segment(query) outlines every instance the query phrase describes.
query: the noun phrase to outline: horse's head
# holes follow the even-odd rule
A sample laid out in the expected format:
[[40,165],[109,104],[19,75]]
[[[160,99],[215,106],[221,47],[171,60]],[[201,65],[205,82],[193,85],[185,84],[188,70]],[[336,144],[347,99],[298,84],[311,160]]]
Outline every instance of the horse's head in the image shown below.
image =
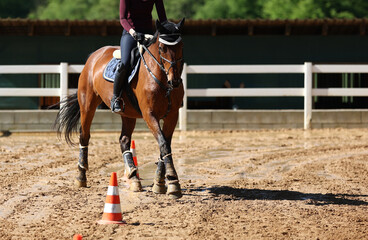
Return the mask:
[[156,27],[158,32],[159,44],[159,51],[161,62],[165,70],[169,84],[171,84],[174,88],[179,86],[182,82],[181,76],[183,69],[184,60],[183,59],[183,45],[181,35],[181,31],[184,24],[185,19],[183,19],[177,24],[170,22],[161,23],[158,21],[156,21]]

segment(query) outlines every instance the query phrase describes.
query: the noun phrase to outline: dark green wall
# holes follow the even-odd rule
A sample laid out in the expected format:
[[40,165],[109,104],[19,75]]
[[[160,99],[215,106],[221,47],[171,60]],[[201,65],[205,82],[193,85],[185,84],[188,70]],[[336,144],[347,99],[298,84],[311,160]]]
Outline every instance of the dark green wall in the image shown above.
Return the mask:
[[[58,64],[61,62],[67,62],[71,64],[83,64],[87,59],[89,54],[98,48],[107,45],[114,45],[119,43],[119,37],[106,37],[80,36],[76,37],[48,36],[37,36],[33,37],[17,36],[0,36],[0,65],[8,65],[12,64],[16,65],[27,64]],[[22,75],[4,74],[0,75],[0,87],[37,87],[39,84],[38,76],[34,74]],[[0,97],[0,109],[39,109],[39,98],[31,97]]]
[[[193,65],[202,64],[206,65],[217,64],[302,64],[307,61],[318,63],[368,63],[368,37],[364,36],[252,36],[220,36],[216,37],[206,36],[199,37],[189,36],[185,38],[185,56],[186,62]],[[194,75],[189,78],[188,83],[189,87],[195,88],[222,87],[224,80],[229,80],[233,87],[238,87],[242,81],[247,88],[258,87],[303,87],[304,83],[303,76],[299,74],[247,74],[241,75],[236,74],[232,75]],[[234,103],[242,108],[251,109],[303,109],[303,98],[299,97],[259,97],[257,98],[234,98]],[[209,100],[216,102],[215,97]],[[206,101],[205,97],[199,100]]]
[[[185,60],[189,65],[234,64],[302,64],[307,61],[329,63],[368,63],[368,37],[364,36],[219,36],[215,37],[209,36],[184,36],[185,49],[184,54]],[[84,36],[36,36],[32,37],[18,36],[0,36],[0,65],[15,64],[57,64],[61,62],[67,62],[71,64],[83,64],[90,53],[102,46],[119,44],[120,37]],[[189,87],[196,88],[221,87],[225,80],[229,80],[233,88],[243,82],[246,87],[303,87],[303,76],[299,74],[280,74],[276,75],[256,74],[236,75],[190,75],[188,82]],[[234,102],[242,108],[265,108],[269,109],[286,108],[303,108],[303,98],[286,97],[284,98],[236,98]],[[16,82],[11,75],[0,75],[0,87],[19,86],[17,87],[37,86],[39,79],[35,76],[17,77]],[[38,108],[37,98],[0,98],[0,108]],[[198,98],[193,100],[215,101],[215,98]]]
[[185,36],[186,56],[190,60],[190,64],[281,64],[304,63],[305,61],[320,62],[368,62],[368,57],[366,53],[368,46],[368,36],[255,36],[251,37],[247,36],[220,36],[216,37],[204,36],[199,37]]
[[0,65],[11,64],[57,64],[61,62],[67,62],[73,64],[80,64],[84,63],[90,53],[102,46],[109,45],[115,45],[119,43],[119,37],[106,37],[84,36],[72,36],[68,37],[64,36],[36,36],[32,37],[20,36],[0,36]]

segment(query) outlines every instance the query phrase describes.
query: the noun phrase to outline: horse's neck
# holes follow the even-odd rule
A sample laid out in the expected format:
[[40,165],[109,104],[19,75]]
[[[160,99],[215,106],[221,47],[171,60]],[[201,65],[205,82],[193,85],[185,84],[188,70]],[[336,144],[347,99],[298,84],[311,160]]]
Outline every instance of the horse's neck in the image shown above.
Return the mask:
[[[159,65],[161,68],[160,64],[161,65],[160,57],[159,44],[158,38],[157,37],[157,41],[153,43],[147,48],[148,52],[144,52],[143,56],[145,60],[147,63],[152,61],[154,64],[155,65]],[[153,70],[152,68],[151,70]]]
[[156,42],[153,43],[147,48],[151,53],[158,61],[159,57],[159,50],[158,52],[159,46],[158,47],[159,43],[158,37],[157,36]]

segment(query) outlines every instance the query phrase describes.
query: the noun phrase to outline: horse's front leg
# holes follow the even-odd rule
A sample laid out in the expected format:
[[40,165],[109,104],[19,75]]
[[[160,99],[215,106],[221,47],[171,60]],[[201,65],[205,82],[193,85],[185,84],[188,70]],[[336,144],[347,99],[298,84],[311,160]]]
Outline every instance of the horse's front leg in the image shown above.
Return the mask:
[[163,126],[163,130],[161,130],[158,119],[150,115],[146,120],[147,124],[153,133],[158,143],[160,150],[160,156],[157,164],[157,168],[154,180],[154,183],[152,191],[155,193],[166,193],[165,180],[165,176],[166,178],[168,187],[167,188],[167,194],[171,195],[174,198],[178,198],[182,197],[182,195],[178,177],[173,162],[171,148],[171,141],[173,133],[174,132],[178,116],[178,113],[172,113],[165,118]]
[[182,194],[178,176],[174,166],[172,154],[171,145],[172,138],[177,122],[179,113],[177,112],[172,112],[164,119],[163,128],[163,135],[165,136],[167,147],[168,145],[168,153],[166,154],[161,152],[161,157],[164,161],[165,167],[165,175],[168,185],[167,193],[177,197],[178,198],[182,197]]
[[129,184],[129,187],[131,191],[138,192],[142,191],[142,188],[140,180],[137,176],[137,172],[138,170],[137,166],[135,166],[132,152],[130,151],[131,137],[133,131],[135,127],[136,119],[124,117],[122,117],[122,127],[121,134],[119,140],[120,145],[124,161],[125,169],[125,176],[128,180]]

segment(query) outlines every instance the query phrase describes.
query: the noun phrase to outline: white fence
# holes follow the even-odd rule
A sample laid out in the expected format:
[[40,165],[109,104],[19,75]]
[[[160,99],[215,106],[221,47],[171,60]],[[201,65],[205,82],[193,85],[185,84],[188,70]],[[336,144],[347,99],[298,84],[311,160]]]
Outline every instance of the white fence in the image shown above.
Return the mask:
[[[187,88],[187,74],[281,74],[304,74],[304,88],[249,88],[251,89],[237,88],[226,89],[220,88],[194,89],[186,89],[183,108],[180,110],[179,127],[182,130],[186,130],[187,116],[187,97],[254,97],[295,96],[304,97],[304,128],[308,130],[311,126],[312,112],[312,96],[368,96],[368,88],[338,88],[312,89],[312,73],[368,73],[368,64],[353,64],[349,65],[335,64],[313,64],[309,62],[304,63],[306,64],[294,65],[199,65],[193,66],[184,64],[183,77],[184,88]],[[60,65],[4,65],[0,66],[0,74],[32,74],[51,73],[60,74],[60,88],[0,88],[0,97],[13,96],[58,96],[62,99],[69,94],[76,91],[73,89],[68,89],[68,73],[79,73],[83,70],[83,65],[69,65],[66,63],[60,63]]]
[[304,129],[311,129],[312,109],[312,96],[368,96],[368,88],[338,88],[312,89],[312,73],[368,73],[368,64],[356,64],[352,65],[332,64],[318,64],[314,65],[308,61],[304,65],[232,65],[188,66],[184,65],[183,78],[184,85],[187,86],[187,74],[281,74],[295,74],[297,73],[304,74],[304,88],[251,88],[247,89],[241,88],[232,88],[228,89],[220,88],[194,89],[187,89],[185,99],[183,110],[180,117],[180,128],[186,130],[186,121],[187,97],[252,97],[297,96],[304,97]]
[[85,65],[68,65],[68,63],[60,63],[60,65],[0,65],[0,74],[40,74],[47,73],[60,74],[60,88],[0,88],[0,96],[3,97],[13,96],[20,97],[39,97],[54,96],[58,96],[62,99],[75,90],[68,89],[68,73],[80,73]]

